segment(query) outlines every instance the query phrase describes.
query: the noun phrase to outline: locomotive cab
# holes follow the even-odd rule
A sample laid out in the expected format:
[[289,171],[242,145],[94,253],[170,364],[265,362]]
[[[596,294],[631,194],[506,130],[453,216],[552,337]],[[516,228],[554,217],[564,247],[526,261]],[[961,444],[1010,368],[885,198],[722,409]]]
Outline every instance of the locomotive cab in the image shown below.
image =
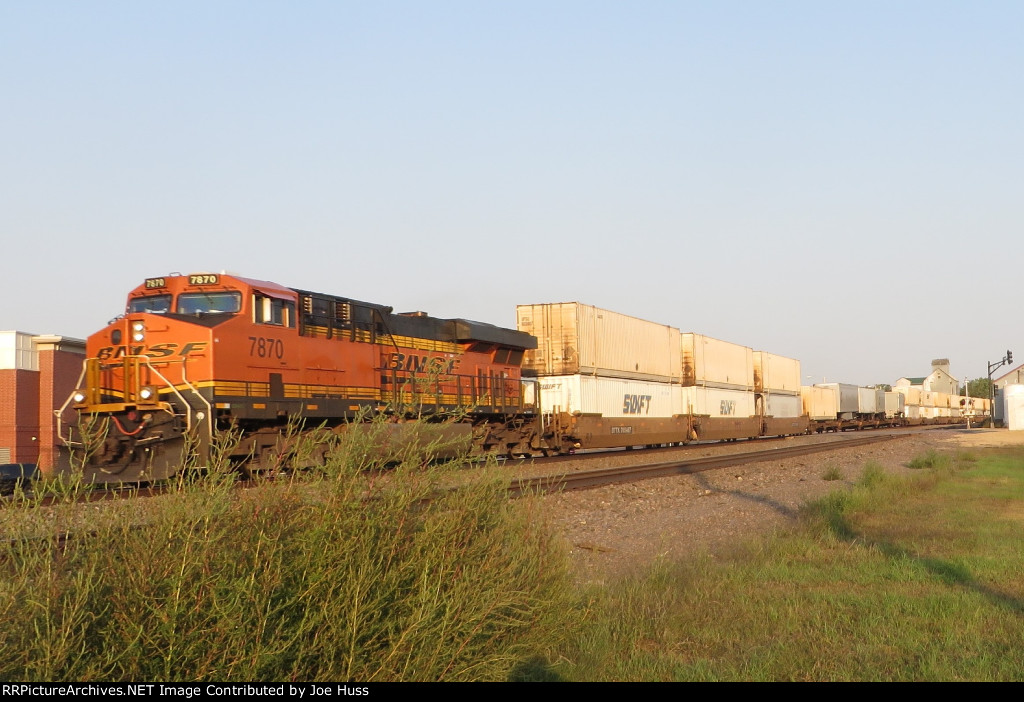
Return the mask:
[[191,441],[190,451],[206,451],[213,436],[211,390],[206,381],[214,367],[214,353],[222,325],[243,316],[246,298],[246,287],[215,273],[150,278],[129,294],[125,313],[88,338],[82,376],[69,402],[79,415],[79,422],[64,431],[69,463],[82,465],[89,480],[133,482],[166,478],[181,465],[186,435]]

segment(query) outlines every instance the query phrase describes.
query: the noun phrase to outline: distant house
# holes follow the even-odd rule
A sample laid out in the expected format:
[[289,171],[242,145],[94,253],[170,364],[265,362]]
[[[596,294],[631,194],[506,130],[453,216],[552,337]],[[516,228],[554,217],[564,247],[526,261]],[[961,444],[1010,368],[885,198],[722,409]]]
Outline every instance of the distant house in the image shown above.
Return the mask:
[[917,388],[925,392],[938,392],[957,396],[960,382],[949,373],[950,364],[948,359],[937,359],[932,361],[932,371],[928,376],[914,377],[902,377],[894,383],[893,390],[898,391],[902,388]]

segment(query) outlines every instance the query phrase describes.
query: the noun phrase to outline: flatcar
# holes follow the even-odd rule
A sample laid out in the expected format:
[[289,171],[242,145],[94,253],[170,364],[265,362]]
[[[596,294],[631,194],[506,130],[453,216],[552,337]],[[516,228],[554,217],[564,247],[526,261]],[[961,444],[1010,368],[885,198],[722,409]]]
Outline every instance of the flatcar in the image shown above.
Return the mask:
[[528,453],[535,428],[532,383],[521,378],[521,356],[537,342],[526,333],[462,319],[437,319],[420,312],[396,314],[391,307],[231,275],[202,273],[149,278],[129,293],[124,314],[88,338],[82,376],[68,404],[77,410],[78,421],[61,429],[69,456],[76,456],[88,480],[98,482],[139,482],[164,480],[177,472],[188,457],[196,465],[205,465],[218,432],[234,426],[243,438],[231,451],[234,459],[258,468],[280,460],[282,429],[293,416],[312,424],[337,427],[358,418],[385,413],[399,425],[409,418],[448,419],[446,431],[466,437],[477,449],[514,455]]

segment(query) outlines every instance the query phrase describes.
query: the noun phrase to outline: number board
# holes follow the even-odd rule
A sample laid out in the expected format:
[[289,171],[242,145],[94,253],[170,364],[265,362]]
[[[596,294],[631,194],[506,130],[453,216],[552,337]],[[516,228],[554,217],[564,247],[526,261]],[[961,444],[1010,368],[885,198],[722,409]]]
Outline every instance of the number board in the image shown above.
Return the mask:
[[219,276],[215,274],[189,274],[189,285],[215,285],[219,283]]
[[166,287],[166,283],[165,278],[161,277],[157,278],[149,278],[145,280],[145,289],[153,289],[162,288]]

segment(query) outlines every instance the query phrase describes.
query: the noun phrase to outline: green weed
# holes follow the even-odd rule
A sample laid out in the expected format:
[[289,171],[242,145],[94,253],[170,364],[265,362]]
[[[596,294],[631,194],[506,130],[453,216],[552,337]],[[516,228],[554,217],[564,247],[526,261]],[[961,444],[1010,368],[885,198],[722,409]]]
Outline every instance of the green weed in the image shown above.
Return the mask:
[[916,456],[905,465],[909,468],[914,469],[930,469],[945,468],[949,466],[951,460],[948,455],[940,453],[933,449],[929,449],[926,453]]
[[[0,575],[6,584],[0,595],[0,678],[7,680],[256,680],[464,681],[505,679],[564,640],[575,624],[565,557],[535,499],[509,501],[503,493],[506,481],[494,463],[475,469],[467,481],[465,456],[442,461],[444,432],[425,445],[395,444],[387,472],[371,449],[392,432],[380,423],[355,431],[310,435],[285,447],[291,456],[323,458],[316,470],[292,472],[258,487],[238,491],[232,472],[213,465],[203,480],[181,481],[157,498],[121,501],[105,508],[74,503],[78,483],[56,483],[46,489],[67,499],[55,509],[26,501],[16,520],[5,521],[10,540],[0,545]],[[302,443],[328,441],[329,453]],[[461,488],[446,490],[458,477]]]
[[821,478],[826,481],[834,481],[843,479],[842,473],[839,468],[833,465],[827,466],[822,474]]

